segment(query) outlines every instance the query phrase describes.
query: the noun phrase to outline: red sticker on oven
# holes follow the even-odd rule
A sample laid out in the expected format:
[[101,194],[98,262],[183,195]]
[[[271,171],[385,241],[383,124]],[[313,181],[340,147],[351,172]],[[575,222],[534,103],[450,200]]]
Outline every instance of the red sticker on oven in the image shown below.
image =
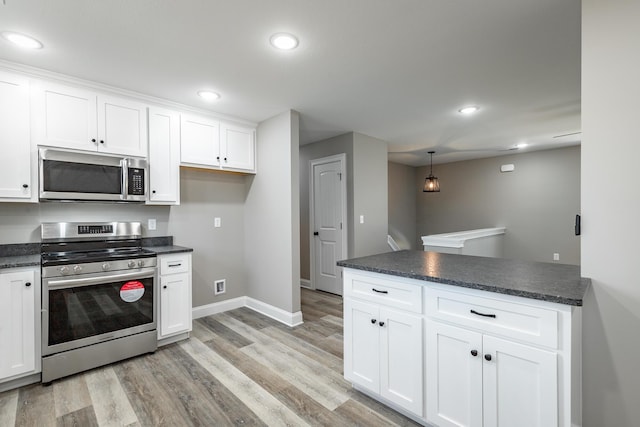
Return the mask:
[[144,295],[145,289],[143,284],[139,281],[129,281],[124,284],[120,289],[120,296],[122,300],[128,303],[138,301]]

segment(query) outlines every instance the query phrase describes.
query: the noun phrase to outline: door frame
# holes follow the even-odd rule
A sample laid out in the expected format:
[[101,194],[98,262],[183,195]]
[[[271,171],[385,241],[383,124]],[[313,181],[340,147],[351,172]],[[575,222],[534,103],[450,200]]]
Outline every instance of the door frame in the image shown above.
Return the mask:
[[347,173],[346,153],[345,153],[309,160],[309,243],[310,249],[309,253],[310,269],[309,275],[310,289],[316,290],[315,275],[316,269],[314,228],[315,226],[315,211],[314,213],[315,186],[314,167],[318,165],[339,161],[342,175],[340,188],[342,204],[342,245],[342,256],[346,259],[348,252],[347,190]]

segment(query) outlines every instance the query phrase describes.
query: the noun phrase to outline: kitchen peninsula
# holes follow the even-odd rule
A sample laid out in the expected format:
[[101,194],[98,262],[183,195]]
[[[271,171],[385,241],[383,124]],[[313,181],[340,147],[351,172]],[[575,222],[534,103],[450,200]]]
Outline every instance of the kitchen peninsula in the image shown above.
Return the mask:
[[568,426],[581,424],[581,305],[590,280],[582,277],[578,266],[416,251],[400,251],[341,261],[337,265],[344,267],[344,376],[357,388],[418,421],[439,426],[468,425]]

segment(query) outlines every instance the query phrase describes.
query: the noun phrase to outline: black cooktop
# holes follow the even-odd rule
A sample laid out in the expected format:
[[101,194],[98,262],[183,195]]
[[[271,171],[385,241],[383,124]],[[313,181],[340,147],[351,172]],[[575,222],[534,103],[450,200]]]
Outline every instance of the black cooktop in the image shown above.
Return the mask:
[[42,266],[51,266],[115,260],[154,257],[157,253],[141,248],[139,239],[128,239],[130,240],[68,242],[46,243],[41,243],[41,256]]

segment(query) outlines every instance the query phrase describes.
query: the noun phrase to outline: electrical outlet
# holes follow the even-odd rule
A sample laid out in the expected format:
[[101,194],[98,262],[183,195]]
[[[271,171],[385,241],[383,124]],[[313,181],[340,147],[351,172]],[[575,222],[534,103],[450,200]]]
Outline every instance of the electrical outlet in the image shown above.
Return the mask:
[[214,220],[214,227],[216,228],[220,228],[221,226],[221,218],[219,217],[215,217]]
[[222,294],[226,292],[226,279],[219,279],[221,280],[216,280],[214,283],[214,295],[217,295]]
[[559,253],[553,253],[553,260],[555,261],[559,261],[560,257]]
[[156,219],[148,219],[148,230],[156,230]]
[[360,215],[359,221],[360,219],[360,224],[364,224],[364,215]]

